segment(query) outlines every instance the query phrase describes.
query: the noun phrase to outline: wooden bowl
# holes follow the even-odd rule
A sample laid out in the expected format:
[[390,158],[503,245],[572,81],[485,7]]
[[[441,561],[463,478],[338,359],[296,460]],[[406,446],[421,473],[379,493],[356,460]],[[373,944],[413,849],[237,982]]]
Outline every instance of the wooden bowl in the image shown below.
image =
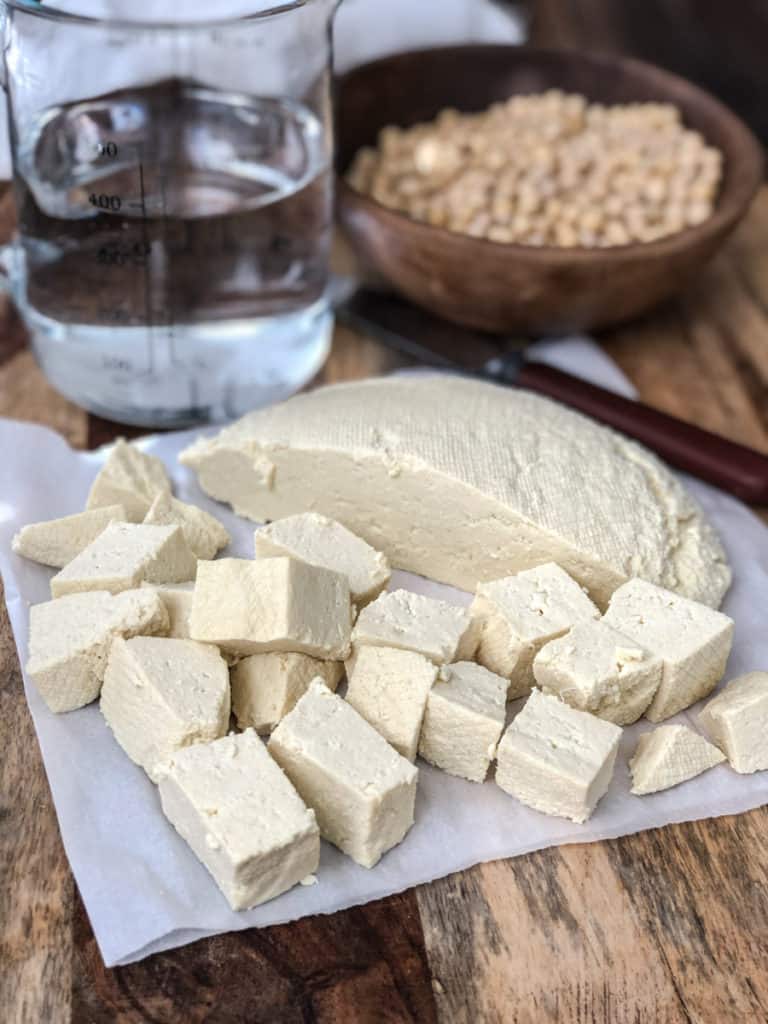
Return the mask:
[[[682,288],[705,263],[746,212],[763,176],[762,148],[744,123],[713,97],[684,79],[639,61],[617,57],[489,45],[470,45],[409,52],[368,63],[343,76],[338,83],[337,128],[338,216],[361,262],[409,299],[454,322],[493,332],[557,332],[601,327],[633,318]],[[379,129],[388,124],[407,126],[433,118],[445,106],[475,112],[514,94],[540,92],[550,88],[574,91],[606,104],[646,101],[668,101],[680,108],[686,126],[698,131],[724,155],[724,176],[715,211],[705,223],[659,241],[605,249],[538,247],[497,243],[426,225],[388,208],[352,189],[342,177],[359,147],[375,144]]]

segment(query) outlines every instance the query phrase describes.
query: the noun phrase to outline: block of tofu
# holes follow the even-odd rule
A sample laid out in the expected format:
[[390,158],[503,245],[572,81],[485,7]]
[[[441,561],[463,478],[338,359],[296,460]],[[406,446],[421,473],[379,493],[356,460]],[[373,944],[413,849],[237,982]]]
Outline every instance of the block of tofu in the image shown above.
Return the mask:
[[589,818],[610,784],[622,731],[620,727],[568,706],[557,698],[535,689],[502,737],[497,754],[496,781],[501,788],[525,804],[543,813],[568,818],[580,824]]
[[397,753],[353,707],[317,680],[276,728],[269,741],[269,750],[287,774],[306,803],[315,811],[322,836],[364,867],[372,868],[385,853],[403,839],[413,823],[418,772],[414,765]]
[[461,662],[441,668],[439,679],[429,693],[419,744],[419,755],[432,764],[449,773],[476,782],[484,782],[504,727],[508,680],[472,662]]
[[384,590],[392,574],[386,557],[338,522],[313,512],[307,512],[275,521],[257,530],[255,534],[255,557],[271,557],[277,555],[287,555],[308,563],[341,572],[347,577],[353,601],[358,608],[370,602]]
[[231,673],[232,707],[241,730],[251,726],[260,734],[269,734],[305,693],[313,679],[319,677],[331,691],[335,691],[344,673],[343,661],[323,661],[302,653],[270,652],[245,657],[234,666]]
[[736,772],[746,774],[768,769],[768,672],[759,671],[746,674],[733,680],[705,706],[698,716],[698,722],[712,740],[723,752]]
[[142,588],[154,590],[165,606],[169,619],[168,637],[179,639],[190,639],[190,619],[193,599],[194,581],[189,581],[184,583],[172,584],[156,584],[142,583]]
[[273,651],[299,652],[325,660],[344,660],[350,650],[351,607],[348,583],[342,574],[307,564],[288,557],[276,557],[268,559],[247,560],[227,558],[216,561],[199,563],[190,622],[191,635],[195,639],[216,644],[226,651],[242,656]]
[[555,563],[548,563],[515,575],[479,585],[470,611],[479,628],[479,643],[475,660],[490,670],[509,679],[508,700],[526,695],[534,685],[532,665],[534,657],[543,645],[566,632],[577,623],[599,618],[600,612],[579,584]]
[[199,507],[181,501],[172,496],[169,490],[157,494],[143,521],[147,524],[162,525],[178,525],[182,528],[186,541],[196,558],[208,560],[213,559],[218,552],[229,544],[231,539],[227,531],[217,519]]
[[111,522],[127,522],[127,513],[123,505],[113,505],[24,526],[12,539],[12,548],[15,553],[47,566],[62,568],[75,558],[79,553],[101,534]]
[[439,600],[403,590],[396,590],[381,595],[359,613],[352,635],[352,640],[356,649],[362,646],[382,646],[414,651],[439,665],[456,660],[468,660],[473,657],[477,644],[477,628],[467,609]]
[[230,709],[229,668],[216,647],[188,640],[159,637],[138,636],[126,640],[116,637],[111,646],[101,692],[100,708],[118,743],[133,761],[144,769],[153,781],[157,781],[156,766],[180,748],[199,742],[207,742],[225,735],[229,729]]
[[161,459],[142,452],[136,445],[128,443],[120,437],[115,443],[91,486],[86,505],[87,510],[118,504],[124,505],[129,521],[139,523],[143,520],[157,494],[171,490],[171,484]]
[[415,760],[425,710],[429,693],[438,675],[438,666],[420,654],[395,648],[364,646],[357,650],[353,665],[348,672],[347,701],[404,757],[411,761]]
[[534,658],[533,672],[537,685],[546,693],[554,694],[571,706],[620,725],[634,723],[648,707],[661,681],[662,661],[642,648],[630,638],[614,629],[602,620],[579,622],[566,634],[545,644]]
[[663,725],[641,736],[629,765],[633,783],[631,792],[636,795],[644,795],[668,789],[693,778],[725,760],[724,754],[715,746],[686,726],[680,725]]
[[26,669],[49,708],[56,713],[73,710],[89,703],[97,698],[102,686],[110,646],[115,637],[130,637],[138,635],[163,635],[169,626],[167,612],[159,597],[151,591],[137,590],[114,595],[107,592],[92,592],[75,594],[32,606],[30,613],[29,658]]
[[174,754],[159,767],[159,794],[164,813],[216,881],[233,910],[242,910],[265,902],[288,890],[318,869],[320,848],[319,833],[314,813],[306,806],[253,730],[184,748]]
[[663,664],[661,681],[652,702],[644,714],[650,721],[659,722],[670,717],[708,695],[723,676],[733,639],[733,622],[728,616],[640,579],[633,579],[618,589],[611,599],[604,621],[629,637],[636,643],[662,659]]
[[173,583],[191,580],[195,576],[197,561],[188,546],[181,528],[177,526],[161,526],[127,523],[111,523],[102,533],[51,580],[51,592],[54,597],[91,590],[105,590],[115,593],[140,587],[143,582],[156,583]]

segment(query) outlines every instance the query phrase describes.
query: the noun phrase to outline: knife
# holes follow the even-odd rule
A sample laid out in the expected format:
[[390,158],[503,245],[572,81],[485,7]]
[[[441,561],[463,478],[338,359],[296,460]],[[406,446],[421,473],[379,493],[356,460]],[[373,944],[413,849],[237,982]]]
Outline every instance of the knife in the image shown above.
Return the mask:
[[690,424],[635,400],[625,398],[548,365],[526,359],[523,346],[514,348],[496,336],[454,325],[394,295],[361,287],[338,298],[335,311],[340,322],[425,365],[460,373],[498,384],[524,388],[558,401],[624,433],[655,451],[663,460],[752,504],[768,504],[768,456]]

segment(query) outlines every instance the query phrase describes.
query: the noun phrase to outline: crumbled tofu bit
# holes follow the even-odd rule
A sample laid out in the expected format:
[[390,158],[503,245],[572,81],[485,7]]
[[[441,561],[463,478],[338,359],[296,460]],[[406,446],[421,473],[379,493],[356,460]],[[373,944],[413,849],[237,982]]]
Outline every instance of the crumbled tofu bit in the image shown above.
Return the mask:
[[438,665],[457,660],[470,660],[474,654],[477,644],[477,632],[468,610],[439,600],[403,590],[397,590],[381,595],[359,613],[351,639],[355,647],[368,646],[391,647],[420,653]]
[[72,560],[113,522],[124,522],[128,518],[123,505],[113,505],[24,526],[12,539],[12,548],[15,553],[47,566],[62,568]]
[[348,582],[342,574],[303,563],[287,557],[254,560],[228,559],[199,563],[194,595],[190,628],[193,639],[215,644],[235,654],[246,655],[276,651],[289,651],[303,653],[326,660],[344,660],[350,651],[351,609]]
[[272,557],[276,555],[287,555],[310,564],[341,572],[347,577],[353,602],[360,607],[370,602],[384,590],[390,578],[390,567],[386,557],[340,523],[320,514],[307,512],[277,520],[257,530],[255,534],[255,557]]
[[33,606],[30,611],[29,657],[27,671],[49,708],[55,712],[64,712],[84,706],[97,698],[101,689],[110,646],[114,638],[150,634],[165,634],[168,628],[168,615],[160,599],[152,591],[136,590],[115,595],[96,591],[75,594]]
[[194,579],[197,562],[189,548],[180,527],[122,523],[111,523],[102,533],[51,580],[51,592],[54,597],[91,590],[106,590],[112,593],[138,588],[144,581],[152,583],[175,583]]
[[548,563],[492,582],[478,584],[471,612],[480,629],[477,661],[486,668],[509,679],[508,700],[527,695],[535,683],[532,666],[535,655],[544,644],[562,635],[577,623],[600,618],[600,612],[580,585],[555,563]]
[[571,706],[620,725],[634,723],[648,707],[661,681],[662,663],[660,658],[635,645],[630,639],[600,619],[576,624],[568,633],[545,644],[534,658],[533,671],[537,683],[544,693],[554,694]]
[[634,579],[615,590],[603,620],[663,661],[661,682],[645,715],[653,722],[661,722],[708,695],[723,676],[733,637],[733,621],[727,616],[704,605],[639,579]]
[[293,708],[314,678],[320,678],[330,690],[335,691],[343,675],[344,666],[342,661],[323,661],[302,653],[271,652],[247,656],[234,666],[231,674],[232,706],[240,728],[252,727],[260,734],[269,734]]
[[119,438],[115,443],[107,459],[92,484],[85,509],[89,510],[110,505],[123,504],[130,522],[141,523],[157,494],[171,491],[171,484],[161,459],[142,452],[137,446]]
[[182,528],[186,541],[196,558],[207,560],[213,559],[218,552],[229,544],[231,539],[227,531],[217,519],[199,507],[180,501],[167,491],[160,493],[156,496],[143,521],[147,524],[162,525],[178,525]]
[[413,824],[418,771],[413,764],[396,752],[350,704],[331,692],[320,680],[316,680],[271,735],[268,749],[285,771],[307,804],[315,810],[322,836],[364,867],[373,868],[384,853],[400,842]]
[[705,706],[698,717],[698,722],[717,746],[722,750],[735,771],[745,774],[768,769],[768,672],[758,671],[735,678]]
[[176,751],[193,743],[206,742],[226,735],[229,726],[230,710],[229,669],[217,648],[189,640],[154,637],[134,637],[127,640],[116,638],[111,645],[101,693],[101,710],[117,741],[134,762],[144,768],[153,781],[157,781],[156,766]]
[[472,662],[461,662],[441,668],[439,679],[429,693],[419,744],[419,755],[432,764],[449,773],[476,782],[483,782],[493,759],[504,727],[508,680]]
[[496,781],[500,787],[523,803],[543,813],[565,817],[581,824],[588,819],[610,784],[622,731],[620,727],[573,708],[553,697],[534,690],[503,736],[497,752]]
[[320,846],[315,814],[307,808],[254,731],[246,732],[183,748],[160,766],[159,791],[163,812],[213,877],[234,911],[259,905],[283,893],[318,870]]
[[194,584],[193,580],[184,583],[172,584],[156,584],[142,583],[142,588],[153,589],[157,594],[163,603],[169,616],[169,627],[167,635],[172,638],[179,639],[190,639],[189,622],[192,607]]
[[349,681],[346,699],[401,755],[412,762],[416,757],[422,723],[429,693],[438,676],[438,668],[423,655],[395,648],[363,646],[359,649],[348,677]]
[[641,736],[632,759],[629,764],[633,782],[631,793],[638,795],[645,795],[670,788],[695,777],[726,759],[721,751],[688,727],[680,725],[665,725]]

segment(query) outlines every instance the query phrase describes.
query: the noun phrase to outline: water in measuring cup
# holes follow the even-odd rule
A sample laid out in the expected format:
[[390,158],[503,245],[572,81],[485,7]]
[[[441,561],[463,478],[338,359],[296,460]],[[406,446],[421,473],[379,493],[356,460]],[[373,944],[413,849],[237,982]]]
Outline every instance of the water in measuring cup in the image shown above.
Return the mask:
[[174,80],[50,109],[26,132],[18,153],[16,181],[20,242],[15,291],[45,372],[60,391],[92,410],[127,422],[149,425],[226,418],[291,393],[316,372],[326,355],[332,319],[325,298],[331,219],[330,147],[319,119],[308,108],[291,101],[219,92],[188,82]]

